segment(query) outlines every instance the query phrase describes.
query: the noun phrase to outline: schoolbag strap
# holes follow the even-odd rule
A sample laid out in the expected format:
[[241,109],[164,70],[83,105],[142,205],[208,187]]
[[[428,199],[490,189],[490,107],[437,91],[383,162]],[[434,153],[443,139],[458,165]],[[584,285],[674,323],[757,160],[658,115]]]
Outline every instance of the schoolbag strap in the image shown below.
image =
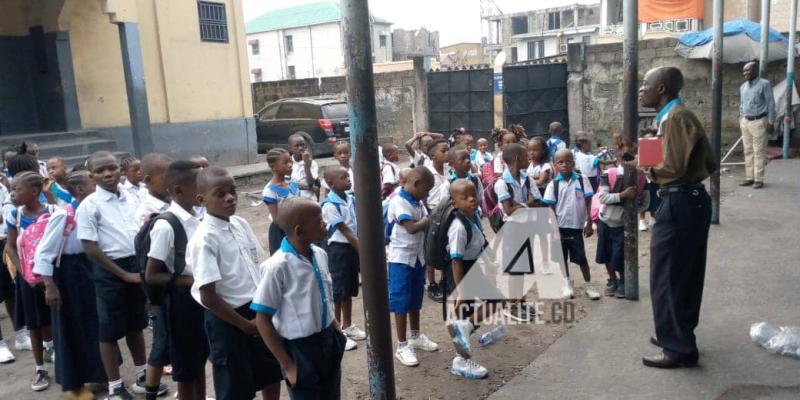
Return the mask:
[[554,196],[556,203],[558,202],[559,194],[559,182],[561,182],[557,179],[554,179],[553,184],[554,182]]
[[24,206],[19,206],[16,211],[17,211],[16,216],[16,228],[19,234],[21,230],[21,225],[22,211]]
[[454,213],[455,217],[460,221],[465,228],[467,236],[467,241],[465,247],[471,243],[473,235],[472,234],[472,228],[471,224],[468,219],[461,211],[456,209]]
[[156,217],[158,219],[162,219],[169,223],[173,231],[174,237],[174,266],[173,279],[183,273],[185,269],[185,258],[188,239],[184,228],[178,217],[173,212],[165,212]]

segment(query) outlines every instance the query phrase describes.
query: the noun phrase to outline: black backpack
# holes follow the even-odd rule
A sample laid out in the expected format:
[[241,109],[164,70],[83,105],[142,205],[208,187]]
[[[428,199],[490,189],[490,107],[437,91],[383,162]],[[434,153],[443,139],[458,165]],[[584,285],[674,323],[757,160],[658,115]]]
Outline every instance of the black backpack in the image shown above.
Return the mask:
[[134,241],[136,256],[136,260],[140,272],[142,284],[147,298],[152,305],[162,305],[169,290],[171,285],[152,285],[147,283],[145,277],[147,259],[151,244],[150,232],[158,220],[164,220],[169,223],[174,233],[174,277],[181,275],[185,269],[185,262],[186,248],[188,240],[185,230],[181,222],[177,216],[170,212],[166,212],[159,214],[155,213],[150,215],[148,222],[143,225],[135,237]]
[[448,240],[448,230],[454,219],[458,218],[466,228],[468,245],[472,239],[472,231],[470,223],[464,215],[454,207],[450,201],[444,200],[431,211],[429,218],[429,226],[426,232],[424,247],[424,256],[426,265],[431,266],[438,270],[444,270],[450,263],[450,257],[447,250]]

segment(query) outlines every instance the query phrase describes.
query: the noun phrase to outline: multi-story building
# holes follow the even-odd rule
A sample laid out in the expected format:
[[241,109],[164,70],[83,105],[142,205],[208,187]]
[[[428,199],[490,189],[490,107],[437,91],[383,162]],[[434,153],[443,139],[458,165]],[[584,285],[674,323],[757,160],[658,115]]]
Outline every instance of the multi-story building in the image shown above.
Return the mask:
[[[249,64],[252,82],[344,75],[344,48],[342,18],[339,2],[335,1],[323,1],[314,3],[270,11],[250,21],[246,25]],[[373,16],[371,19],[373,62],[380,63],[392,61],[391,22]]]
[[451,68],[482,64],[487,64],[490,62],[484,50],[484,46],[480,43],[462,42],[440,48],[439,59],[442,67],[447,67]]
[[578,42],[589,44],[596,43],[600,27],[600,4],[575,4],[566,6],[534,10],[510,14],[497,14],[484,16],[484,20],[488,23],[488,35],[486,39],[485,51],[491,60],[500,50],[505,52],[507,62],[512,63],[566,54],[568,44]]
[[424,28],[414,30],[394,29],[392,32],[392,43],[393,61],[405,61],[417,56],[438,57],[439,53],[439,35],[438,31],[430,31]]

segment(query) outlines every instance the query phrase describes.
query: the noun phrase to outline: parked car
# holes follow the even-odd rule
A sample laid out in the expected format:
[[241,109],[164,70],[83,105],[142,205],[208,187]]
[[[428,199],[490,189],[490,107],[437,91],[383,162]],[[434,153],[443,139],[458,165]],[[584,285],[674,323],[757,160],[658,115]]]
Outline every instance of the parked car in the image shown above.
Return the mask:
[[306,146],[313,156],[333,154],[333,144],[339,140],[349,140],[349,122],[347,108],[347,103],[337,98],[319,98],[299,98],[281,99],[264,107],[256,115],[256,124],[258,151],[262,154],[275,147],[286,147],[289,136],[296,133],[302,135],[306,141]]

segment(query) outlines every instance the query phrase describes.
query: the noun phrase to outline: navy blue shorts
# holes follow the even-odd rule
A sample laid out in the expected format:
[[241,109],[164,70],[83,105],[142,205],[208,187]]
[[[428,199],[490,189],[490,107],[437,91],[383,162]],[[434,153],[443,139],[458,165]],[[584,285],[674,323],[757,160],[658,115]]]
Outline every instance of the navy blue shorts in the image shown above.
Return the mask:
[[390,312],[400,314],[406,314],[410,312],[418,311],[421,309],[424,295],[424,289],[426,274],[426,270],[421,262],[417,261],[416,266],[412,268],[411,266],[405,264],[393,263],[388,263],[389,297],[389,306]]
[[565,264],[571,262],[580,266],[588,265],[588,261],[585,254],[585,249],[583,235],[583,230],[579,229],[559,228],[560,237],[564,260]]
[[609,264],[615,271],[624,272],[624,226],[612,228],[602,221],[598,219],[598,237],[596,259],[597,264]]
[[152,342],[151,350],[148,356],[147,364],[156,367],[163,367],[170,364],[169,349],[168,343],[169,341],[166,317],[163,306],[151,305],[150,312],[153,319]]
[[189,287],[173,287],[167,295],[167,300],[163,308],[167,323],[169,358],[173,367],[172,377],[175,382],[191,382],[205,375],[205,366],[209,353],[209,346],[204,324],[204,308],[194,300],[191,296]]
[[[147,327],[148,317],[146,310],[146,299],[142,285],[127,283],[115,276],[98,265],[94,263],[95,286],[97,305],[99,336],[100,342],[115,342],[130,333],[139,332]],[[112,260],[127,272],[139,273],[139,269],[136,263],[135,257]]]
[[317,400],[324,399],[338,400],[341,396],[341,361],[343,356],[346,339],[342,333],[331,325],[320,332],[307,337],[289,340],[283,339],[284,347],[294,361],[297,369],[297,378],[294,386],[287,384],[291,400],[313,399]]
[[360,269],[358,252],[349,244],[333,242],[329,244],[327,252],[328,254],[328,265],[332,280],[333,298],[334,302],[346,301],[358,296],[359,288],[359,275]]

